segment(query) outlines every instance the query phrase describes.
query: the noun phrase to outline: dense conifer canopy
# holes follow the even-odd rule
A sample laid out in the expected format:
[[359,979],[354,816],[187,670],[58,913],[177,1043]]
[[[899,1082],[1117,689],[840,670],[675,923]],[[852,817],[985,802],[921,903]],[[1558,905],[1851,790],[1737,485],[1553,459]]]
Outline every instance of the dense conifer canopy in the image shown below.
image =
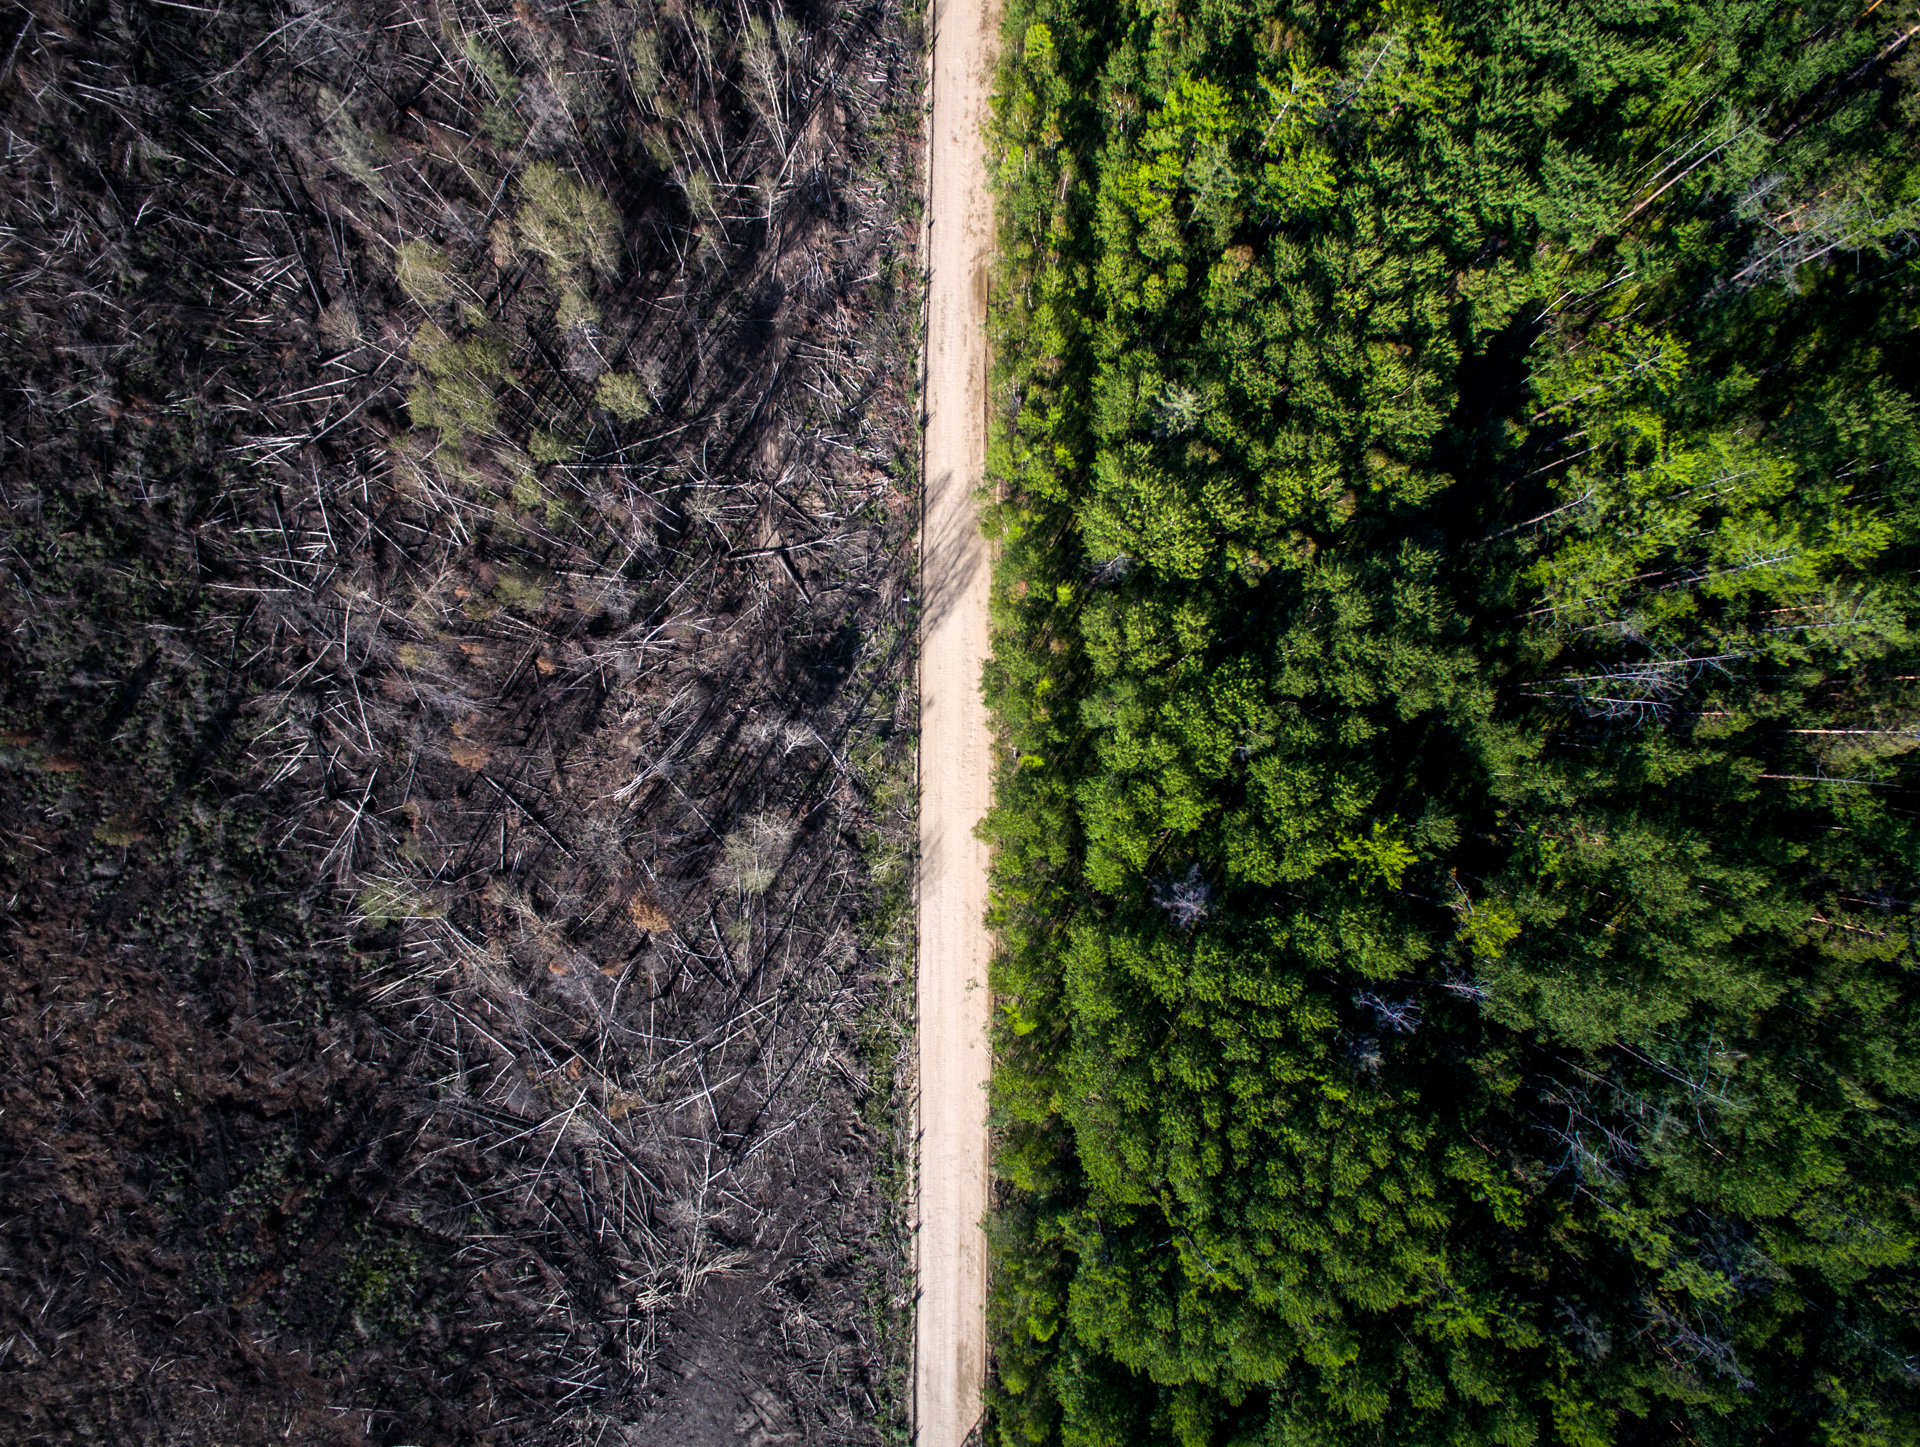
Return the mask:
[[994,815],[998,1025],[994,1428],[1005,1443],[1887,1443],[1920,1441],[1920,1278],[1916,1278],[1916,743],[1920,743],[1920,444],[1912,331],[1920,301],[1915,6],[1574,0],[1386,4],[1017,0],[1009,8],[993,150],[1002,233],[992,524],[1000,548],[988,688],[1005,745]]

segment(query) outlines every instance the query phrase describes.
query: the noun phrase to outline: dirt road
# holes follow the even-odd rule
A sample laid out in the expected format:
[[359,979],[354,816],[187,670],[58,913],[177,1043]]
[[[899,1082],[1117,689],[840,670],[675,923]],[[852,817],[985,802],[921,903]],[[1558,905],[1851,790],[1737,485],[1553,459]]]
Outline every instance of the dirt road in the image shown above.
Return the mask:
[[981,136],[998,15],[993,0],[934,0],[926,379],[925,500],[922,529],[919,944],[920,1138],[915,1413],[919,1447],[959,1447],[979,1419],[985,1366],[985,1244],[980,1224],[987,1205],[988,939],[984,924],[987,851],[972,833],[990,798],[989,736],[978,683],[987,645],[988,560],[970,498],[984,472],[986,398],[985,314],[992,232]]

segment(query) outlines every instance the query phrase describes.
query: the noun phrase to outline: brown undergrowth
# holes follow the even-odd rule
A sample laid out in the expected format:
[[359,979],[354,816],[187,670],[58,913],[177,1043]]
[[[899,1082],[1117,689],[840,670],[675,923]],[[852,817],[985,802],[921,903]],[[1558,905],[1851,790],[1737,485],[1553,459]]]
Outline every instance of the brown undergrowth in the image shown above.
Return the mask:
[[0,103],[9,157],[0,191],[5,539],[0,638],[0,1432],[19,1442],[877,1441],[900,1433],[906,1342],[912,602],[918,24],[888,0],[847,8],[319,3],[136,6],[66,0],[6,22]]

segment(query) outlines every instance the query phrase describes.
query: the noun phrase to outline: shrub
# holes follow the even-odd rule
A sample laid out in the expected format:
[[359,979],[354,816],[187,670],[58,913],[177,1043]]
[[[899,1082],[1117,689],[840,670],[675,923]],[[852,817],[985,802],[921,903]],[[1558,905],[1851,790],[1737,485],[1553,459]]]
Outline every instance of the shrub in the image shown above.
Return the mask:
[[448,302],[455,292],[447,256],[440,248],[425,240],[414,239],[401,243],[396,254],[396,275],[401,288],[416,304],[429,311]]
[[605,410],[623,421],[636,422],[649,415],[653,409],[652,402],[639,380],[631,374],[610,372],[601,377],[595,389],[595,400]]
[[540,256],[559,278],[579,278],[589,270],[608,274],[616,268],[622,248],[618,216],[606,198],[550,163],[542,162],[529,167],[520,180],[521,203],[514,219],[514,243],[519,254]]

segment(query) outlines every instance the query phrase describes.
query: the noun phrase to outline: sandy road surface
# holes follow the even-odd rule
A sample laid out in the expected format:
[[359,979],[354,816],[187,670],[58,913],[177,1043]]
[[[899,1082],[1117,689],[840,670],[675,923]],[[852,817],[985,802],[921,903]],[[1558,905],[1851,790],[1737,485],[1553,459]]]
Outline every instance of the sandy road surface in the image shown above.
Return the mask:
[[978,683],[987,645],[988,560],[970,496],[984,475],[986,393],[985,315],[992,230],[985,181],[983,123],[998,15],[995,0],[934,0],[926,373],[925,502],[922,526],[922,585],[918,1002],[920,1118],[915,1417],[919,1447],[959,1447],[979,1419],[985,1366],[986,1249],[980,1223],[987,1206],[988,938],[984,925],[987,850],[972,834],[990,793],[989,735]]

